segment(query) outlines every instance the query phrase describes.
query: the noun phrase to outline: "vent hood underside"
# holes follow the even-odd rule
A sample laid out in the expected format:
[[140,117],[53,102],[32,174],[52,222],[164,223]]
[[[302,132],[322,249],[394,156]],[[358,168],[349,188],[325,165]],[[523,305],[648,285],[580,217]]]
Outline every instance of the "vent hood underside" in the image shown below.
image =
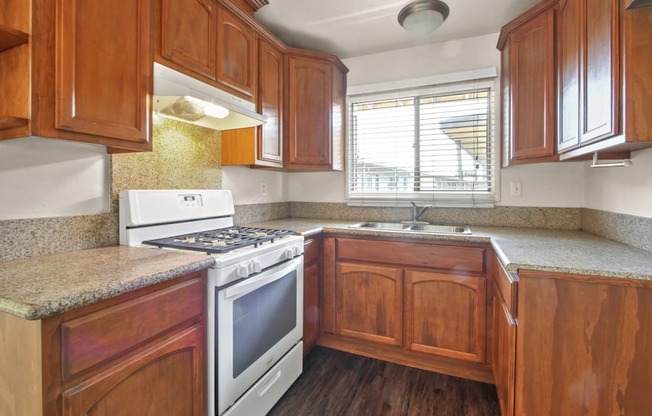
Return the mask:
[[[266,121],[265,117],[255,112],[255,104],[247,101],[160,64],[154,62],[154,99],[153,105],[155,114],[166,117],[216,130],[227,130],[254,127],[262,124]],[[223,118],[224,113],[228,113]]]

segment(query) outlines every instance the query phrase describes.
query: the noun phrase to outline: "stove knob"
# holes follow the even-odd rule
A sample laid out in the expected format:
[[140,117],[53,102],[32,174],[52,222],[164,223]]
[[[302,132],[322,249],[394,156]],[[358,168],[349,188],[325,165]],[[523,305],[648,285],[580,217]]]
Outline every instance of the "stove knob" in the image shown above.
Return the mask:
[[284,259],[292,259],[294,256],[294,250],[291,246],[290,248],[286,248],[283,255]]
[[241,264],[237,266],[236,273],[237,277],[241,278],[245,278],[249,276],[249,269],[248,265],[244,264]]
[[253,261],[250,265],[250,271],[254,272],[252,273],[257,273],[261,272],[262,269],[261,264],[259,261]]

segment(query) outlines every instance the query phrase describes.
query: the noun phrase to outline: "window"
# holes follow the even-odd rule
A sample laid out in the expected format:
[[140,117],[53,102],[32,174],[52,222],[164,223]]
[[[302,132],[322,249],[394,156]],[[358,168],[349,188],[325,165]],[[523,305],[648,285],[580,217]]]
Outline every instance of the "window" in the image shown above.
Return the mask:
[[368,94],[349,97],[350,110],[347,197],[351,205],[399,205],[408,201],[427,201],[437,206],[493,206],[494,195],[493,82],[471,82],[466,84],[446,85],[387,94]]

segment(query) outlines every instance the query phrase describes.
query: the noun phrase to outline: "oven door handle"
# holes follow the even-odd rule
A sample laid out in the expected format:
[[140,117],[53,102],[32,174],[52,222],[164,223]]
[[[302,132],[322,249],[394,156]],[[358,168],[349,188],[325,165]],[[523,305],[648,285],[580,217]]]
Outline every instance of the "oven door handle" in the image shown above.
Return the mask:
[[292,271],[297,269],[297,268],[301,263],[301,257],[298,257],[288,262],[286,267],[266,277],[257,276],[247,280],[241,284],[237,284],[225,290],[225,298],[228,299],[244,293],[251,292],[270,283],[280,279]]

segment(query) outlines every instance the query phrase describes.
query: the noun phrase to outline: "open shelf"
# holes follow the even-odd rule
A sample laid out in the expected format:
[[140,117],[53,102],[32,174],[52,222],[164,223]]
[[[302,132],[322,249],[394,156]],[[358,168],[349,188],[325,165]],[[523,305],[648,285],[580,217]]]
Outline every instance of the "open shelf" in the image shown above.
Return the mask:
[[9,116],[0,116],[0,130],[8,129],[27,125],[28,120],[24,118],[13,117]]
[[26,33],[1,25],[0,26],[0,52],[7,50],[25,43],[28,41],[28,36]]

